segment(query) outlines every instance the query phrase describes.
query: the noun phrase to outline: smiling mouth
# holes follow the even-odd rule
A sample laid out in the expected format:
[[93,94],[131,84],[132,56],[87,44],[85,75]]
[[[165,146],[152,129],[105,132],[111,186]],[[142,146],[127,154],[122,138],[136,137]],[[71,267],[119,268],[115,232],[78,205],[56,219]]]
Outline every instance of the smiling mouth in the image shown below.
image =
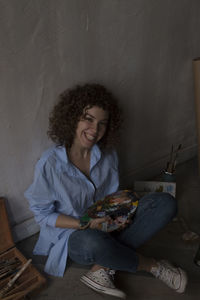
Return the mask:
[[85,135],[86,139],[90,141],[91,142],[93,142],[96,138],[96,136],[93,136],[85,133]]

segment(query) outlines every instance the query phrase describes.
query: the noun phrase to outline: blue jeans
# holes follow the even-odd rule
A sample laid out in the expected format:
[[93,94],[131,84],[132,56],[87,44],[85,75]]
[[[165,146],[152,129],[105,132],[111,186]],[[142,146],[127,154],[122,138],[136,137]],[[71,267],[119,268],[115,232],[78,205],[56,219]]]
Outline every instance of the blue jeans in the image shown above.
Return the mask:
[[93,229],[77,230],[70,235],[68,246],[69,252],[69,257],[75,262],[86,265],[97,264],[111,269],[132,272],[136,272],[138,265],[138,255],[135,250],[147,241],[168,223],[169,223],[176,214],[177,210],[176,200],[169,193],[151,193],[141,198],[135,215],[131,224],[123,230],[118,232],[108,233]]

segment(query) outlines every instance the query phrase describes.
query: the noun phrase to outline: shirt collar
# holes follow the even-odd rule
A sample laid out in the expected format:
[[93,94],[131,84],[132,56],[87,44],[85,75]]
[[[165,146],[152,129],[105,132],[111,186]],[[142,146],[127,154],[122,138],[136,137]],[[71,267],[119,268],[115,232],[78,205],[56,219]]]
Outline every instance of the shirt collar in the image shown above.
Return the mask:
[[[58,151],[56,151],[59,158],[63,165],[63,164],[68,167],[67,168],[68,172],[73,175],[77,175],[77,170],[74,166],[70,161],[67,154],[65,147],[66,146],[57,146],[56,149]],[[92,148],[91,152],[90,167],[90,172],[92,169],[98,162],[101,158],[101,151],[98,145],[96,143]],[[61,170],[63,166],[59,166],[61,167]]]
[[66,171],[70,174],[72,175],[76,175],[76,169],[72,164],[69,159],[67,153],[65,146],[56,146],[56,154],[58,158],[57,165],[57,170],[62,171],[60,172]]

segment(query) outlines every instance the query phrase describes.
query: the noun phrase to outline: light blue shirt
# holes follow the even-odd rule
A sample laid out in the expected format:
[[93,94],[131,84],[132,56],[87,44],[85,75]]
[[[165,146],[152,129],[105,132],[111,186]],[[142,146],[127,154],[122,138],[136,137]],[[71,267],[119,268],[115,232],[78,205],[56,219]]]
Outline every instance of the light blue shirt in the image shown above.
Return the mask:
[[45,151],[40,159],[37,163],[35,168],[34,181],[25,193],[25,197],[29,200],[30,208],[34,213],[36,222],[41,226],[39,238],[32,253],[40,255],[49,255],[45,267],[45,271],[50,274],[56,276],[63,276],[66,267],[68,251],[68,240],[71,233],[77,229],[61,228],[55,227],[57,217],[61,214],[72,216],[79,219],[93,203],[111,193],[117,191],[119,185],[118,170],[118,161],[116,152],[112,151],[108,153],[101,152],[98,146],[94,145],[91,151],[90,168],[90,180],[77,168],[69,160],[66,153],[65,147],[61,146],[55,146]]

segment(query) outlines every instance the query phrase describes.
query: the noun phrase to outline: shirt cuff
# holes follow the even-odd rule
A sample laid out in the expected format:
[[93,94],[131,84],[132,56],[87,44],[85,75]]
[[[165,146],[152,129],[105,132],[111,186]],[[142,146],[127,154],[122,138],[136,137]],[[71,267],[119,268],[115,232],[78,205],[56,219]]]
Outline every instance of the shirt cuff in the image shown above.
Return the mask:
[[56,222],[57,218],[59,215],[59,213],[52,213],[52,214],[48,216],[47,225],[54,227],[55,227]]

